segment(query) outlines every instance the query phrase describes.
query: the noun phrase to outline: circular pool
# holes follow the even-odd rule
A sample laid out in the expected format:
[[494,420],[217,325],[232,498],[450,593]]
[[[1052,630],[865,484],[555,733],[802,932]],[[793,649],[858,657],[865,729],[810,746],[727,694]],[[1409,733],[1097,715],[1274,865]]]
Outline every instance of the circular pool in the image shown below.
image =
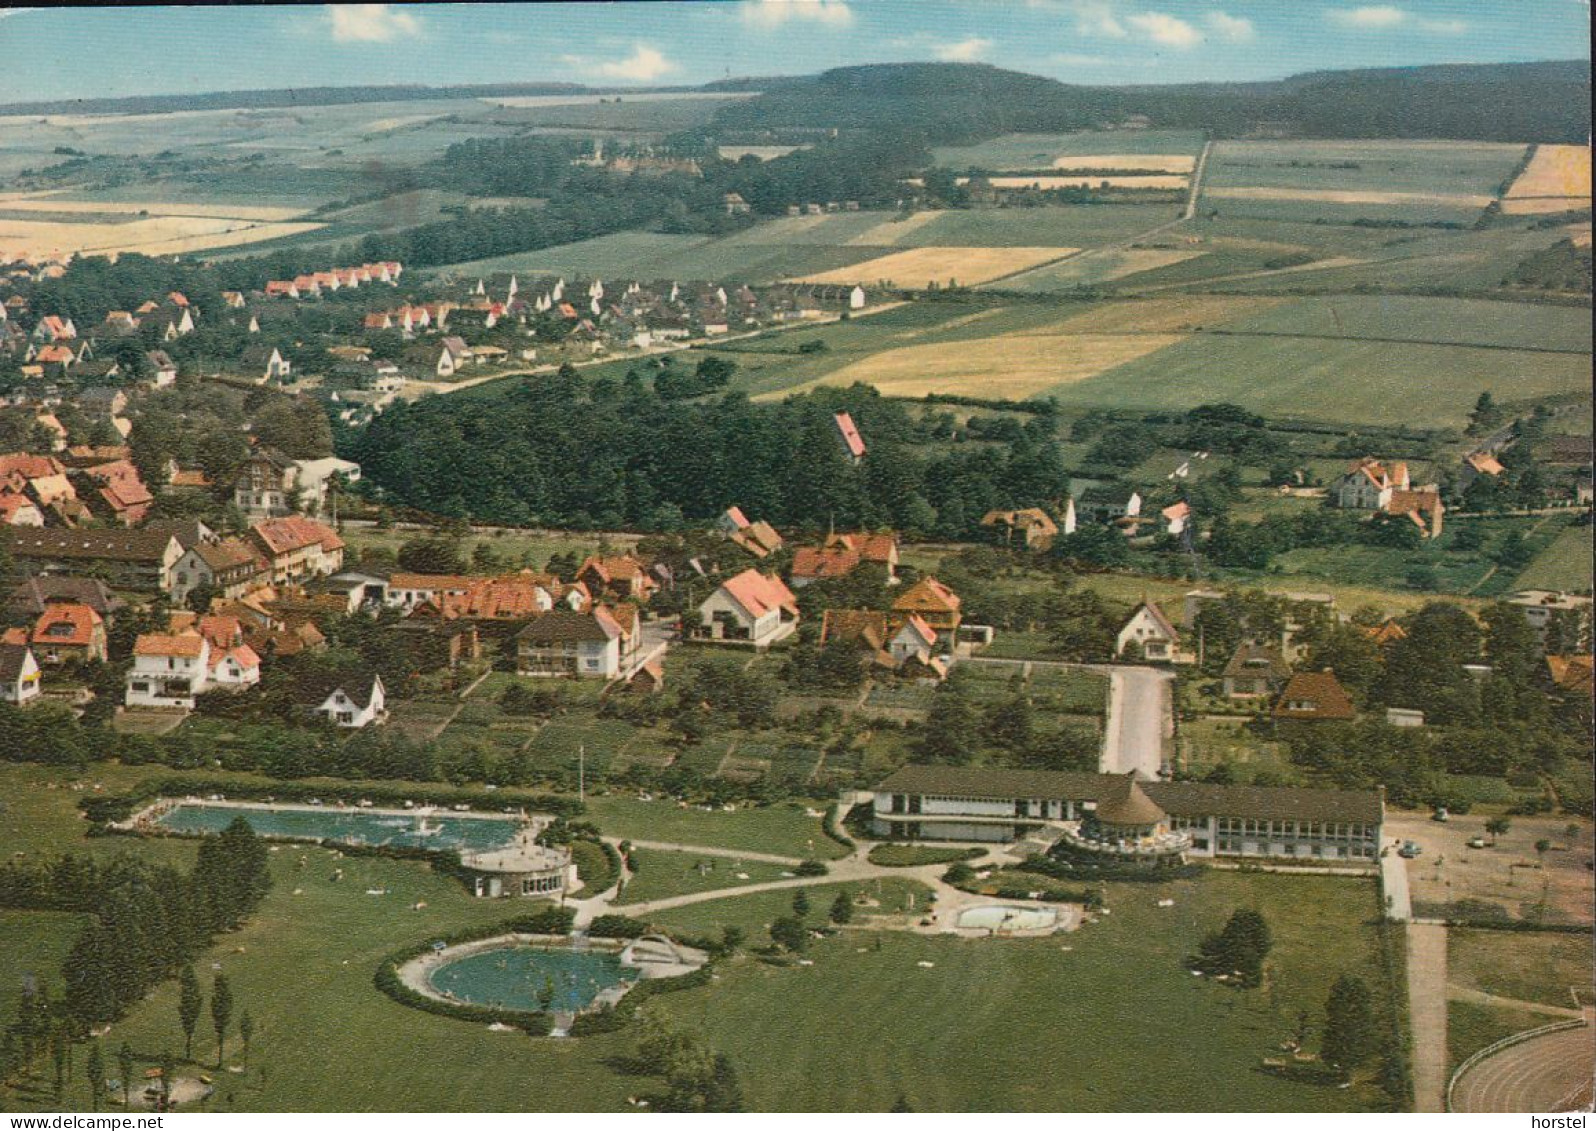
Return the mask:
[[552,986],[554,1012],[576,1012],[588,1007],[604,990],[632,983],[639,977],[638,969],[624,966],[614,951],[512,945],[471,953],[444,963],[429,972],[426,980],[433,992],[446,998],[474,1005],[532,1011],[542,1008],[540,997]]
[[986,929],[997,932],[1037,931],[1050,929],[1058,925],[1058,913],[1053,907],[1036,907],[1001,905],[985,905],[966,909],[958,915],[957,924],[960,928]]

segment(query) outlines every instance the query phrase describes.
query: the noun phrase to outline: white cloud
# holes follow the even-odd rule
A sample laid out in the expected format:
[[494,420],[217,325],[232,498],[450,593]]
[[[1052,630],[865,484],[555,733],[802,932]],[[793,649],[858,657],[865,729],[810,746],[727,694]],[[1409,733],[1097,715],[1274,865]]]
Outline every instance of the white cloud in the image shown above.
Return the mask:
[[1407,21],[1408,13],[1401,9],[1393,6],[1367,6],[1353,9],[1335,9],[1328,12],[1326,17],[1333,23],[1345,27],[1367,30],[1383,30],[1397,27]]
[[981,58],[994,45],[990,39],[979,37],[970,37],[958,42],[939,44],[932,49],[934,55],[938,60],[956,62],[969,62]]
[[1250,19],[1232,16],[1220,10],[1215,10],[1206,14],[1205,21],[1210,30],[1219,38],[1232,42],[1247,42],[1255,39],[1255,27]]
[[850,26],[855,15],[846,0],[744,0],[740,7],[743,22],[763,28],[778,27],[793,21],[813,22],[838,27]]
[[636,43],[632,55],[622,59],[606,61],[575,55],[562,55],[561,61],[572,68],[594,77],[600,77],[631,82],[647,82],[679,70],[678,65],[669,59],[659,50],[646,44]]
[[389,4],[331,4],[326,7],[327,20],[330,27],[333,40],[339,42],[386,42],[403,37],[412,37],[420,34],[422,22],[415,16],[407,12],[394,10]]
[[1465,34],[1471,26],[1467,21],[1459,19],[1433,19],[1415,16],[1402,8],[1386,5],[1334,10],[1327,12],[1328,20],[1340,26],[1363,31],[1383,31],[1409,27],[1424,33],[1450,35]]
[[1202,40],[1202,36],[1192,25],[1181,19],[1163,13],[1149,12],[1127,16],[1126,22],[1153,41],[1166,46],[1185,48],[1193,47]]
[[[1065,6],[1075,14],[1077,31],[1080,35],[1118,39],[1127,38],[1128,33],[1109,0],[1071,0]],[[1053,6],[1043,0],[1038,6]]]

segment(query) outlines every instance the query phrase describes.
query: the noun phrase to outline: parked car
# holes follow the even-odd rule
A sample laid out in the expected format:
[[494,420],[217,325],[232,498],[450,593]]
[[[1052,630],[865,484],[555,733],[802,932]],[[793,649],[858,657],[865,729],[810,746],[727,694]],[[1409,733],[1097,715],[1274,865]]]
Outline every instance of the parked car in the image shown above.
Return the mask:
[[1409,859],[1415,858],[1421,854],[1422,850],[1421,846],[1410,840],[1405,842],[1399,850],[1398,855],[1404,858]]
[[1446,807],[1436,807],[1432,815],[1432,820],[1442,823],[1446,823],[1449,819],[1449,814]]
[[1487,845],[1485,838],[1477,836],[1469,839],[1466,843],[1467,847],[1476,849],[1485,848]]

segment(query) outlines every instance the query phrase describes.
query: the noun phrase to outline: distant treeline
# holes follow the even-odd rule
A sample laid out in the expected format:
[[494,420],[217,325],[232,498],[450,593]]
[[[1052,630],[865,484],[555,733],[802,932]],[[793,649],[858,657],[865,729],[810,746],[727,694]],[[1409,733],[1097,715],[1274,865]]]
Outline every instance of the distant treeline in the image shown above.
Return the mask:
[[827,126],[843,129],[914,130],[934,144],[965,144],[1009,132],[1045,132],[1090,128],[1144,116],[1153,127],[1204,129],[1221,136],[1241,136],[1261,130],[1313,137],[1376,138],[1444,138],[1494,141],[1583,143],[1589,135],[1590,71],[1587,61],[1465,65],[1313,73],[1275,82],[1088,88],[984,65],[915,63],[840,68],[717,110],[714,128],[743,130]]

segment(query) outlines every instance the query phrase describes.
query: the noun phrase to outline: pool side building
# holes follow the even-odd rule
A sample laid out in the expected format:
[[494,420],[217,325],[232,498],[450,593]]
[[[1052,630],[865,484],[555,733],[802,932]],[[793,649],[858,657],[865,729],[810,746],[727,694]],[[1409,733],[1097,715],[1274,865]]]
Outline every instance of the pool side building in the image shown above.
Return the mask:
[[1282,857],[1373,862],[1378,857],[1384,814],[1383,793],[1376,791],[1218,785],[1188,782],[1138,782],[1130,775],[912,765],[903,767],[874,787],[873,833],[885,839],[1010,842],[1037,832],[1056,832],[1060,838],[1105,852],[1157,855],[1174,847],[1188,856]]

